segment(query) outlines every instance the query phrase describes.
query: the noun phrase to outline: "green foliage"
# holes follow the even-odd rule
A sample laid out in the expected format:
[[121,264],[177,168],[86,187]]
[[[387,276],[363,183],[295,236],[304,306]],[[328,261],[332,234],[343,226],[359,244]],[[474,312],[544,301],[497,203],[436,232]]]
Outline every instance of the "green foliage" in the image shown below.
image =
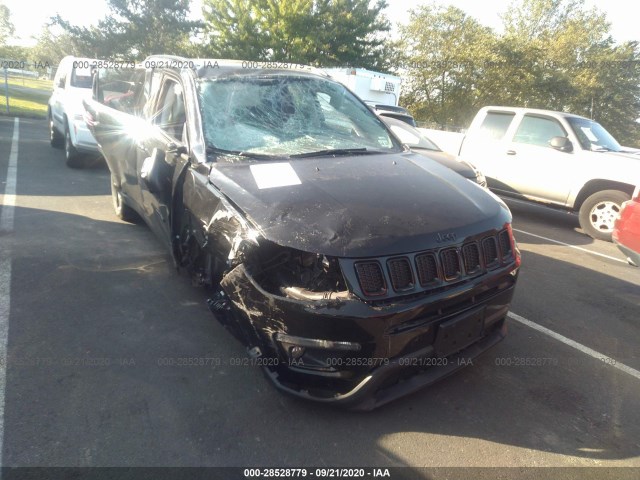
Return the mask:
[[459,126],[467,126],[478,108],[487,105],[502,105],[530,107],[566,111],[590,117],[600,122],[625,145],[640,145],[640,132],[636,120],[640,115],[640,51],[637,41],[617,45],[610,35],[610,26],[604,14],[595,9],[586,9],[584,0],[515,0],[504,16],[504,34],[500,35],[482,26],[459,9],[424,6],[412,13],[409,23],[401,30],[403,63],[420,67],[406,69],[404,100],[418,119]]
[[443,7],[425,5],[410,12],[410,22],[401,28],[402,41],[400,46],[403,53],[399,66],[407,69],[406,82],[404,86],[404,102],[421,119],[426,118],[441,124],[463,125],[470,118],[484,101],[480,98],[483,86],[477,83],[481,81],[485,61],[490,60],[496,41],[491,29],[483,26],[459,9],[453,6]]
[[379,0],[372,6],[365,0],[258,0],[251,2],[240,0],[204,0],[203,12],[206,23],[206,43],[203,53],[207,56],[265,61],[284,61],[331,66],[348,64],[372,68],[384,68],[385,54],[385,43],[382,34],[390,29],[389,23],[380,13],[386,6],[385,0]]
[[70,34],[65,32],[55,36],[46,24],[42,29],[40,33],[36,38],[37,44],[30,49],[29,56],[33,62],[43,63],[47,63],[53,67],[56,67],[62,58],[67,55],[72,55],[81,56],[81,52],[76,45]]
[[13,23],[11,22],[11,18],[10,11],[6,5],[0,3],[0,45],[4,45],[7,39],[13,36],[15,31]]
[[201,27],[201,23],[188,20],[189,0],[157,0],[153,1],[137,0],[108,0],[110,14],[99,22],[97,26],[87,27],[73,26],[59,16],[54,17],[53,21],[71,35],[74,47],[83,56],[105,59],[140,60],[150,54],[181,54],[188,50],[190,36]]

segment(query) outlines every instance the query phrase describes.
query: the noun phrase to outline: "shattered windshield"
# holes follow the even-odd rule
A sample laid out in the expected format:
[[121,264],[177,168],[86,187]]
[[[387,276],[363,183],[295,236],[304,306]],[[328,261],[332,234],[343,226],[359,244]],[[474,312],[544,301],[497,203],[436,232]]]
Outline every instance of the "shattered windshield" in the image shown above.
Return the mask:
[[202,79],[199,84],[199,98],[203,121],[203,129],[208,148],[237,153],[250,157],[273,156],[320,156],[338,154],[360,154],[402,151],[402,147],[392,137],[374,114],[342,85],[320,78],[291,75],[239,75],[231,77],[212,79]]
[[608,131],[598,123],[587,119],[575,117],[566,118],[572,127],[583,149],[595,151],[612,151],[617,152],[623,148]]

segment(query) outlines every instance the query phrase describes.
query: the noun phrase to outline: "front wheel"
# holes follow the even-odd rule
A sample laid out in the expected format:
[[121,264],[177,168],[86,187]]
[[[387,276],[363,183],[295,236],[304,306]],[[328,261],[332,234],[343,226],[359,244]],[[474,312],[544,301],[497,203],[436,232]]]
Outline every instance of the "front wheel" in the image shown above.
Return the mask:
[[50,142],[51,146],[55,148],[59,148],[63,146],[63,142],[64,138],[58,131],[55,127],[52,117],[51,113],[49,111],[48,119],[49,123],[50,137]]
[[591,237],[597,239],[611,241],[614,224],[620,212],[622,203],[630,199],[630,197],[627,193],[616,190],[604,190],[593,194],[584,201],[579,212],[579,220],[581,228]]
[[64,146],[65,152],[66,165],[71,168],[80,168],[84,167],[84,163],[83,159],[81,155],[75,147],[72,142],[70,134],[70,129],[67,121],[65,128]]
[[122,220],[133,223],[137,220],[138,217],[135,211],[125,202],[119,187],[116,183],[114,178],[112,174],[111,179],[111,186],[112,202],[116,216]]

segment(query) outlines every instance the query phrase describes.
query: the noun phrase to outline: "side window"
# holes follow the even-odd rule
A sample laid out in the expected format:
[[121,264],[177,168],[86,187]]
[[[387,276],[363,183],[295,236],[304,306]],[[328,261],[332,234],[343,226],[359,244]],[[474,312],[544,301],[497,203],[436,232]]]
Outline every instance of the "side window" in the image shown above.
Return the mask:
[[488,112],[484,120],[479,129],[481,135],[495,140],[499,140],[503,138],[515,116],[515,113],[505,112]]
[[525,115],[514,137],[513,142],[522,143],[548,147],[550,139],[556,136],[566,137],[567,133],[561,125],[555,119],[529,115]]
[[58,88],[62,88],[63,89],[65,88],[66,80],[66,72],[60,75],[57,85]]
[[181,85],[177,82],[173,80],[166,80],[163,85],[156,111],[154,115],[154,123],[167,133],[171,137],[178,139],[184,142],[183,134],[186,121],[186,116],[184,102],[184,97]]
[[98,72],[98,80],[97,85],[94,85],[94,98],[99,102],[111,108],[134,115],[139,115],[145,102],[144,93],[144,70],[138,69],[103,69]]

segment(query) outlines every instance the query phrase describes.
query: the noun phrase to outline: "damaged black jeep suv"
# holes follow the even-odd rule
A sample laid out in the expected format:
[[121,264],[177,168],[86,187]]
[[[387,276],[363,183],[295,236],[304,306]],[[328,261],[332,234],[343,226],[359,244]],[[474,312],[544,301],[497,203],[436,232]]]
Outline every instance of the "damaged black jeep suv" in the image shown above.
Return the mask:
[[86,119],[110,167],[114,208],[120,218],[142,217],[170,251],[177,266],[213,291],[209,304],[218,319],[247,346],[252,357],[278,389],[300,397],[357,409],[371,409],[425,386],[455,371],[506,336],[505,319],[517,280],[520,258],[512,233],[510,211],[497,197],[431,159],[410,152],[361,100],[320,71],[304,66],[221,60],[191,60],[155,55],[133,70],[99,70],[94,79],[93,99],[85,101]]

